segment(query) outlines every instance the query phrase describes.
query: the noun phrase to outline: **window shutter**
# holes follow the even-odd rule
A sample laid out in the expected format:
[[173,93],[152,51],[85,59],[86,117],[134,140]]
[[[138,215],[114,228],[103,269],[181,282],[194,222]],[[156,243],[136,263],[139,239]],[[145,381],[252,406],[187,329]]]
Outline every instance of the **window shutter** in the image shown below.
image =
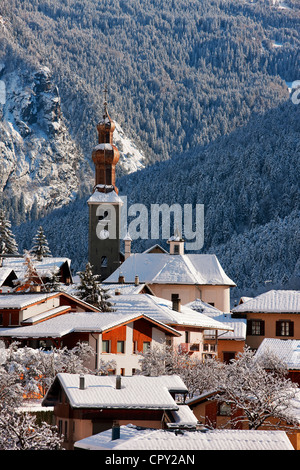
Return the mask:
[[260,332],[261,336],[264,336],[265,334],[265,322],[262,320],[261,319],[260,326]]
[[281,336],[281,321],[276,321],[276,336]]
[[249,335],[252,335],[252,320],[247,320],[247,333],[245,334]]

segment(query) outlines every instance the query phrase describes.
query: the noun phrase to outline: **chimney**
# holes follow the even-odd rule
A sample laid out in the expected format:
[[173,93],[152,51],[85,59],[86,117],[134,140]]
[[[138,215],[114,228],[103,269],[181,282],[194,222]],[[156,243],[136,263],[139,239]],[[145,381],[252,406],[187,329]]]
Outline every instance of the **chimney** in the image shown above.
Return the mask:
[[80,390],[84,390],[85,388],[85,379],[84,375],[81,374],[79,378],[79,388]]
[[118,375],[116,377],[116,389],[119,389],[117,390],[121,389],[121,377],[122,376]]
[[120,289],[115,289],[115,295],[121,295]]
[[171,298],[172,302],[172,309],[178,312],[182,311],[181,310],[181,299],[179,298],[179,294],[172,294]]
[[135,277],[135,286],[138,286],[139,284],[139,277],[137,274]]
[[118,282],[124,284],[125,283],[125,279],[123,275],[121,274],[120,273],[118,280]]
[[130,258],[131,252],[131,244],[132,240],[128,232],[124,239],[125,253],[125,261],[129,256]]
[[120,427],[118,423],[114,422],[112,428],[112,440],[115,440],[120,438]]

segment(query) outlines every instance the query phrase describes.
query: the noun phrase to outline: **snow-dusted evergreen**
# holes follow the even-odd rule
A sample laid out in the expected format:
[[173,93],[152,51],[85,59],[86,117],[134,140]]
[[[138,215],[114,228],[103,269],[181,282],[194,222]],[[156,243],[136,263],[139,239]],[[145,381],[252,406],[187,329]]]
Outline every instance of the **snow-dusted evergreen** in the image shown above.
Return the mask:
[[30,253],[34,255],[40,261],[43,257],[47,257],[51,256],[51,252],[49,248],[48,242],[46,237],[42,226],[40,226],[33,240],[33,245],[31,249],[30,248]]
[[11,223],[6,217],[4,210],[0,210],[0,255],[3,254],[14,254],[18,253],[18,248],[14,235],[11,230]]
[[85,301],[96,307],[101,311],[109,312],[114,310],[113,305],[109,300],[110,297],[108,293],[108,289],[106,289],[100,284],[98,275],[93,274],[92,265],[88,262],[86,265],[85,270],[78,273],[80,280],[80,282],[77,287],[77,295],[80,299]]

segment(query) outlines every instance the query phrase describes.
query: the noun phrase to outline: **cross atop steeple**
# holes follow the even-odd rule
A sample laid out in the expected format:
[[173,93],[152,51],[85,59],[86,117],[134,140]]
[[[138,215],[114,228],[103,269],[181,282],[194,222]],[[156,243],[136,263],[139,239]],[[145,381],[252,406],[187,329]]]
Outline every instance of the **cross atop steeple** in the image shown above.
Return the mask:
[[104,112],[106,116],[107,113],[107,95],[108,91],[107,89],[107,85],[105,85],[104,94]]

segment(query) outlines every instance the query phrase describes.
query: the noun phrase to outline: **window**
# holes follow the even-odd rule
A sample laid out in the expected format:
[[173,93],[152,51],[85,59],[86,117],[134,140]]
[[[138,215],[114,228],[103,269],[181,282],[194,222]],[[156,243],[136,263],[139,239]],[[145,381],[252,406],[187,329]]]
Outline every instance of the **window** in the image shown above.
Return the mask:
[[150,346],[150,342],[143,342],[143,353],[147,352],[148,350],[149,352]]
[[125,345],[124,341],[117,341],[117,353],[124,353],[125,351]]
[[189,343],[190,342],[189,339],[189,332],[187,331],[185,331],[185,343]]
[[137,341],[133,341],[133,354],[139,353],[138,352],[138,345]]
[[224,402],[219,405],[219,416],[230,416],[231,414],[231,405],[225,402]]
[[102,352],[105,353],[109,353],[110,351],[110,341],[108,340],[102,340]]
[[276,336],[294,336],[294,324],[292,321],[288,320],[282,321],[284,320],[280,321],[277,321],[276,324]]
[[102,256],[101,259],[101,267],[107,267],[107,258],[106,256]]
[[174,247],[174,254],[179,254],[179,245],[175,244]]
[[262,320],[249,320],[247,323],[247,335],[260,336],[264,336],[264,321]]

